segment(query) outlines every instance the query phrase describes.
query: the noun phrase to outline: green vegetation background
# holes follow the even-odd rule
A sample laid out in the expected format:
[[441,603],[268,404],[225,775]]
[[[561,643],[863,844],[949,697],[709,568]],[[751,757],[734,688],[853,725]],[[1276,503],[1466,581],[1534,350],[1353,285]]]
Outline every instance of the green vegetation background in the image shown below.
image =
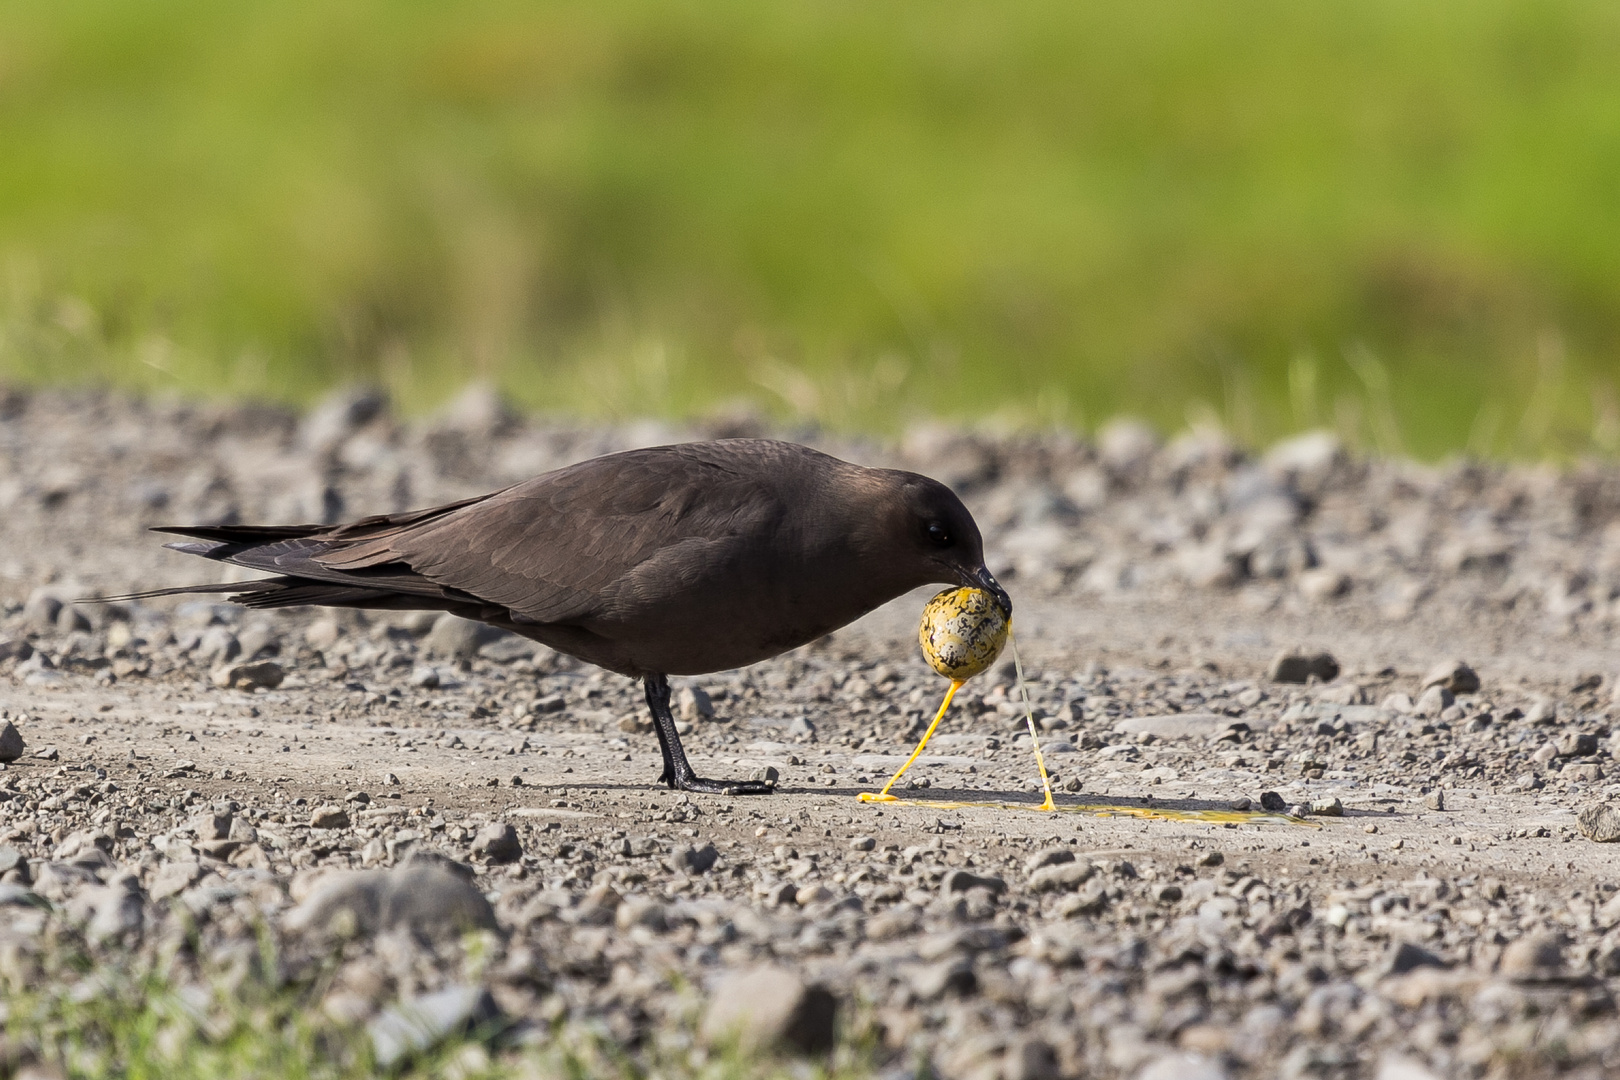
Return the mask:
[[338,381],[381,380],[410,408],[429,410],[471,378],[492,378],[530,409],[613,416],[755,408],[838,427],[892,430],[922,416],[1089,427],[1117,411],[1141,414],[1167,428],[1216,420],[1253,442],[1324,423],[1383,450],[1566,455],[1620,448],[1620,7],[1597,0],[1265,0],[770,2],[755,0],[286,0],[268,5],[171,0],[0,0],[0,378],[308,399]]

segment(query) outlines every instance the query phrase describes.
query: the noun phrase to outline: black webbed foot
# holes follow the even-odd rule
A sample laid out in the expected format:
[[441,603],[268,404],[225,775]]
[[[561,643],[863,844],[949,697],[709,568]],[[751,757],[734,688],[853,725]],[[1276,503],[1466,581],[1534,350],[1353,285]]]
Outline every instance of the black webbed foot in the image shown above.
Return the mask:
[[672,789],[690,792],[728,796],[743,795],[760,795],[773,793],[776,788],[774,782],[767,781],[745,780],[724,781],[707,779],[693,775],[683,778],[669,779],[665,781]]

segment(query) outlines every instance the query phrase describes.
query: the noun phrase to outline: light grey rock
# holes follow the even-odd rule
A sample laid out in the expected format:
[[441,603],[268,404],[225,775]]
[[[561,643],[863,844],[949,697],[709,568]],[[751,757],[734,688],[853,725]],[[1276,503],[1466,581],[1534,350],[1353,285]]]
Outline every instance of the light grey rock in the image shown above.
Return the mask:
[[1161,739],[1181,739],[1206,740],[1220,736],[1235,726],[1248,727],[1246,722],[1221,714],[1205,712],[1190,712],[1127,718],[1117,723],[1112,730],[1116,733],[1133,735],[1148,734]]
[[1551,724],[1557,721],[1560,711],[1558,703],[1552,699],[1544,697],[1539,697],[1534,700],[1525,714],[1524,719],[1525,724],[1534,725]]
[[141,933],[144,925],[144,898],[138,879],[134,874],[124,873],[115,876],[107,885],[81,893],[76,902],[87,917],[85,921],[85,932],[88,939],[99,943]]
[[163,900],[180,895],[203,876],[205,871],[197,861],[170,861],[161,866],[151,878],[149,892],[154,901]]
[[735,1040],[744,1051],[754,1052],[777,1047],[805,1054],[823,1053],[833,1048],[838,1001],[824,986],[806,983],[796,972],[774,966],[727,974],[721,978],[710,1000],[702,1025],[702,1036],[712,1044]]
[[391,1069],[417,1055],[425,1053],[450,1037],[478,1034],[493,1036],[504,1020],[490,993],[480,986],[458,985],[414,997],[386,1010],[366,1027],[377,1063],[385,1069]]
[[1599,739],[1595,734],[1568,731],[1561,734],[1555,743],[1559,756],[1568,757],[1585,757],[1597,753]]
[[1136,1075],[1136,1080],[1228,1080],[1228,1073],[1218,1060],[1194,1052],[1181,1052],[1158,1057],[1147,1063]]
[[296,934],[371,936],[383,930],[405,929],[426,938],[452,940],[471,929],[496,930],[496,919],[488,900],[464,876],[432,862],[415,857],[404,866],[388,871],[352,871],[335,873],[321,880],[307,897],[284,917],[284,927]]
[[971,961],[965,957],[956,956],[943,959],[931,964],[918,966],[910,972],[909,981],[913,993],[922,1001],[933,1001],[949,994],[960,997],[968,997],[978,990],[978,980]]
[[1598,843],[1612,843],[1620,840],[1620,807],[1608,802],[1600,802],[1591,804],[1581,809],[1577,816],[1577,826],[1582,835],[1588,839]]
[[317,807],[312,811],[309,822],[311,828],[327,830],[349,828],[350,820],[348,813],[342,806],[328,804]]
[[503,664],[515,663],[520,660],[531,660],[539,647],[537,643],[515,634],[507,634],[479,646],[476,654],[484,659]]
[[1334,657],[1325,651],[1313,652],[1288,651],[1280,654],[1274,658],[1268,670],[1268,677],[1272,682],[1305,684],[1313,677],[1323,682],[1329,682],[1338,677],[1340,666]]
[[273,661],[264,660],[245,663],[231,664],[215,669],[211,677],[216,687],[242,690],[263,689],[272,689],[280,685],[284,679],[285,673],[281,665]]
[[1554,934],[1532,933],[1510,943],[1502,953],[1499,970],[1503,976],[1516,981],[1529,982],[1560,978],[1564,972],[1562,944]]
[[244,661],[253,661],[264,655],[273,655],[280,652],[280,639],[275,629],[267,623],[254,623],[236,636],[240,650],[239,657]]
[[1131,472],[1141,469],[1149,462],[1160,446],[1160,437],[1153,427],[1134,417],[1123,416],[1110,419],[1101,426],[1097,433],[1097,443],[1099,454],[1104,465],[1114,472]]
[[26,622],[33,630],[46,634],[55,633],[58,615],[64,608],[63,600],[52,589],[41,587],[32,591],[24,605],[24,614]]
[[1481,683],[1478,675],[1468,664],[1460,660],[1455,659],[1442,662],[1433,667],[1423,679],[1421,689],[1426,690],[1433,686],[1440,686],[1455,694],[1471,694],[1479,691]]
[[1305,599],[1315,602],[1320,602],[1339,597],[1349,592],[1352,584],[1350,578],[1341,571],[1324,567],[1317,567],[1301,571],[1297,577],[1296,586],[1299,592]]
[[227,627],[220,625],[208,627],[204,632],[195,650],[196,657],[203,663],[214,665],[221,665],[236,659],[242,652],[241,645],[234,633]]
[[1447,966],[1439,956],[1411,942],[1403,942],[1392,949],[1384,965],[1384,974],[1394,976],[1404,975],[1421,967],[1429,967],[1442,968]]
[[700,687],[690,686],[683,686],[677,693],[675,705],[679,718],[688,722],[697,722],[701,720],[712,720],[715,715],[715,709],[710,695]]
[[1414,705],[1413,711],[1414,715],[1428,718],[1437,717],[1455,703],[1455,698],[1451,691],[1442,686],[1434,685],[1425,690]]
[[618,905],[614,912],[614,925],[623,931],[636,927],[641,927],[662,933],[666,926],[666,910],[664,905],[650,898],[638,896],[629,898]]
[[384,414],[389,406],[386,392],[374,387],[355,386],[338,389],[329,394],[310,411],[300,428],[300,439],[306,449],[318,454],[329,454],[352,434]]
[[676,863],[678,868],[689,874],[696,875],[706,874],[714,867],[719,857],[719,853],[714,844],[710,843],[699,847],[687,847],[676,854]]
[[505,631],[447,613],[439,617],[422,643],[422,647],[428,655],[448,659],[467,660],[478,654],[481,647],[505,636]]
[[1051,1044],[1037,1037],[1027,1037],[1018,1040],[1005,1051],[1001,1064],[1001,1080],[1058,1080],[1062,1073],[1056,1050]]
[[501,864],[514,862],[522,857],[522,846],[514,826],[504,822],[491,822],[480,829],[473,842],[472,849],[474,857]]
[[955,869],[946,874],[941,883],[942,892],[946,894],[963,893],[980,887],[997,896],[1004,894],[1008,888],[1006,882],[1001,877],[976,875],[964,869]]
[[1029,875],[1029,887],[1035,893],[1055,892],[1073,892],[1092,876],[1095,871],[1090,863],[1073,861],[1043,866]]
[[1031,874],[1044,867],[1075,862],[1075,856],[1071,849],[1064,847],[1044,849],[1028,857],[1024,864],[1026,872]]
[[1380,1059],[1374,1080],[1442,1080],[1441,1076],[1426,1065],[1412,1058],[1401,1055],[1386,1053]]

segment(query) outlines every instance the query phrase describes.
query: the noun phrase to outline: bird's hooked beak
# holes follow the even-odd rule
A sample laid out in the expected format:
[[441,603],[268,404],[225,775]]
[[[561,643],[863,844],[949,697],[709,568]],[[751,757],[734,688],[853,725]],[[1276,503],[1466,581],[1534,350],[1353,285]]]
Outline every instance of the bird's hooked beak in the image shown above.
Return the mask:
[[996,580],[986,566],[982,565],[969,574],[969,584],[979,587],[990,593],[1006,618],[1010,621],[1012,616],[1012,602],[1007,592]]

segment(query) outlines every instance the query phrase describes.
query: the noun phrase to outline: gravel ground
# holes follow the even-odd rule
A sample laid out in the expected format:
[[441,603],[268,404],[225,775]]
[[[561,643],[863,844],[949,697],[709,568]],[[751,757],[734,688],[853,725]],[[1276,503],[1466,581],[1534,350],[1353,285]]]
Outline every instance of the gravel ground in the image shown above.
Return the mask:
[[[916,653],[919,592],[806,649],[743,671],[683,681],[678,698],[694,764],[710,776],[778,772],[780,793],[752,800],[678,796],[653,786],[660,762],[636,684],[452,619],[306,611],[261,615],[206,599],[73,605],[70,598],[206,580],[221,568],[166,551],[145,527],[168,522],[332,520],[455,499],[616,448],[758,430],[744,419],[702,430],[519,421],[473,391],[431,423],[405,424],[363,393],[336,397],[309,415],[75,394],[0,394],[0,760],[0,976],[14,989],[63,976],[62,950],[151,959],[177,985],[202,985],[242,968],[272,934],[287,976],[334,1023],[364,1025],[385,1059],[480,1018],[508,1044],[542,1040],[557,1020],[589,1023],[640,1054],[726,1036],[816,1055],[837,1036],[898,1077],[925,1059],[946,1079],[1592,1075],[1620,1070],[1620,851],[1589,838],[1620,834],[1613,693],[1620,597],[1620,470],[1364,461],[1318,434],[1247,456],[1207,431],[1162,444],[1131,423],[1111,424],[1096,441],[917,429],[892,446],[780,431],[861,462],[916,467],[956,486],[982,524],[993,568],[1012,594],[1041,737],[1064,812],[1039,814],[1032,759],[1008,664],[971,683],[898,793],[910,801],[1022,803],[1021,809],[858,804],[900,763],[945,689]],[[1234,806],[1293,811],[1222,821]],[[1164,816],[1104,815],[1098,805]]]

